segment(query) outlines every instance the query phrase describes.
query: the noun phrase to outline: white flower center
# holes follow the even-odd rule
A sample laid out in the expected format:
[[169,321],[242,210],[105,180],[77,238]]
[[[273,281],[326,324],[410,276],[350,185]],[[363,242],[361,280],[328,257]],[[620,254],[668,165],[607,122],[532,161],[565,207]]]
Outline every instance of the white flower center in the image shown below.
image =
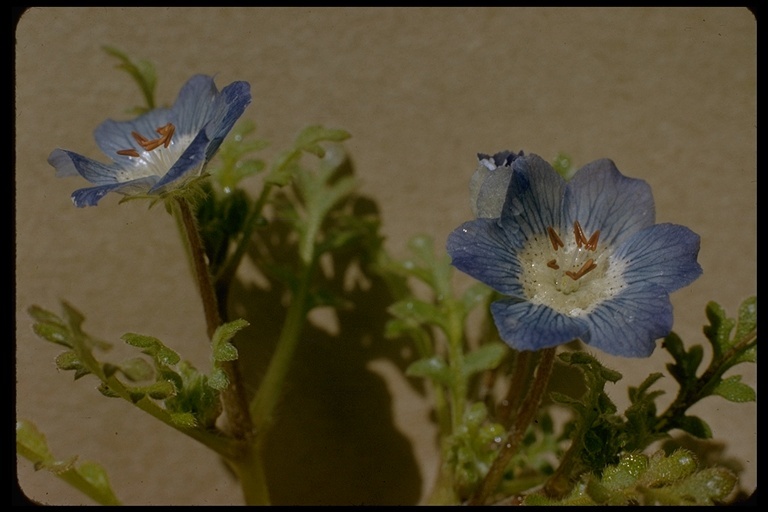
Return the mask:
[[128,171],[121,172],[117,174],[118,181],[123,182],[149,176],[164,176],[178,160],[194,139],[193,133],[172,139],[175,129],[173,124],[169,123],[155,130],[161,136],[155,139],[148,139],[136,132],[131,133],[142,149],[141,153],[133,149],[119,150],[118,154],[132,157],[133,167]]
[[527,298],[533,303],[546,305],[558,312],[571,316],[581,316],[587,314],[604,301],[613,297],[626,286],[623,276],[624,265],[610,258],[611,252],[610,248],[598,244],[600,231],[595,231],[590,238],[586,237],[578,221],[574,225],[573,234],[561,238],[552,227],[547,227],[547,233],[531,237],[518,256],[522,267],[520,278]]

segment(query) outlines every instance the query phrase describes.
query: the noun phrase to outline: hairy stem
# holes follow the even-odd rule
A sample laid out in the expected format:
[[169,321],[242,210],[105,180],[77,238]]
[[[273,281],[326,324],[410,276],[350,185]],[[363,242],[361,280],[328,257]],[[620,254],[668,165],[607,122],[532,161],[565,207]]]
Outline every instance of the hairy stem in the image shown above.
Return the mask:
[[483,505],[492,497],[493,493],[500,483],[506,468],[512,458],[518,451],[525,433],[537,413],[549,381],[554,363],[556,348],[550,348],[542,351],[542,355],[530,390],[522,404],[513,424],[509,430],[506,439],[502,445],[498,454],[491,467],[475,493],[468,501],[468,505]]
[[[188,201],[182,197],[177,197],[176,202],[188,243],[188,249],[204,310],[208,336],[211,340],[215,332],[222,322],[218,301],[209,270],[202,240],[195,217]],[[237,439],[247,439],[253,432],[251,419],[248,413],[247,400],[237,360],[222,362],[222,367],[227,374],[230,384],[222,393],[222,402],[231,434]]]

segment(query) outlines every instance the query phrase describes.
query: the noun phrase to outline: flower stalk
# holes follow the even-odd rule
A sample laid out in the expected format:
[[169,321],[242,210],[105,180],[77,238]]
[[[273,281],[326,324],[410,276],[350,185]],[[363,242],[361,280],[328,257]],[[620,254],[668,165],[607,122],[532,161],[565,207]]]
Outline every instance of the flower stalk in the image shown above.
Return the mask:
[[539,364],[530,391],[523,402],[512,426],[509,430],[496,458],[475,494],[468,501],[467,505],[482,505],[487,502],[500,482],[507,466],[520,447],[525,433],[538,411],[552,372],[556,348],[543,349]]
[[[195,277],[202,302],[205,316],[208,336],[211,340],[215,332],[222,322],[219,306],[206,260],[205,251],[194,214],[188,201],[183,197],[179,196],[175,200],[186,236]],[[222,361],[221,363],[229,379],[229,386],[222,393],[222,401],[232,435],[237,439],[247,439],[252,433],[252,423],[248,412],[247,401],[236,359],[235,361]]]

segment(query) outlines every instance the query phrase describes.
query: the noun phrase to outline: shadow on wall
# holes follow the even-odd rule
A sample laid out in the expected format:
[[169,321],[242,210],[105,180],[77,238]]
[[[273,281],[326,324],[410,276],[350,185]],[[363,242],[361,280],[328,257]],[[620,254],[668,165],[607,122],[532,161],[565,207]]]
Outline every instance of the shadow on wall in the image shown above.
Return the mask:
[[[392,411],[392,399],[382,378],[367,369],[368,361],[384,357],[403,369],[410,363],[399,356],[404,342],[383,338],[384,328],[392,298],[385,283],[364,270],[364,252],[353,244],[341,253],[335,253],[316,273],[316,289],[343,302],[340,308],[324,307],[314,311],[311,318],[320,312],[326,322],[306,321],[276,414],[276,422],[268,435],[265,454],[272,504],[279,505],[400,505],[417,504],[421,494],[422,481],[411,444],[395,426]],[[249,256],[259,269],[267,269],[257,282],[235,284],[229,298],[231,317],[244,317],[252,324],[238,334],[236,341],[247,386],[253,392],[264,374],[284,320],[287,301],[279,272],[270,272],[274,265],[296,268],[297,252],[291,230],[277,221],[256,235],[261,239]],[[373,201],[357,197],[354,206],[355,214],[379,216]],[[270,252],[265,262],[264,250]]]

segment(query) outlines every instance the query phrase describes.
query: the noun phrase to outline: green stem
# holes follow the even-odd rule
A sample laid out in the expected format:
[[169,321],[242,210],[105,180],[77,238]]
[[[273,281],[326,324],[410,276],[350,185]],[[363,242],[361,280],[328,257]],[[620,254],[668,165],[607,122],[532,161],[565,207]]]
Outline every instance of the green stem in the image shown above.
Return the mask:
[[135,403],[131,398],[129,392],[125,387],[117,378],[113,376],[108,378],[101,374],[96,374],[108,388],[146,413],[154,417],[160,421],[194,439],[225,458],[233,458],[237,456],[238,450],[235,442],[230,438],[208,432],[198,428],[188,428],[182,427],[173,422],[168,412],[159,406],[153,401],[145,397]]
[[481,505],[485,504],[497,488],[510,461],[519,449],[524,435],[539,409],[545,391],[547,387],[554,363],[556,348],[550,348],[542,351],[542,355],[530,391],[523,402],[512,426],[508,432],[506,440],[501,446],[500,451],[478,489],[468,502],[468,505]]
[[451,374],[451,387],[450,391],[451,407],[451,433],[456,432],[463,422],[466,403],[467,386],[466,379],[463,373],[464,365],[463,338],[463,319],[459,305],[449,298],[446,302],[448,323],[446,333],[448,341],[449,361],[449,367]]
[[[122,504],[117,497],[112,494],[111,489],[107,487],[106,489],[94,484],[90,481],[82,476],[82,474],[72,467],[64,470],[51,471],[54,475],[92,499],[101,505],[113,506]],[[36,464],[42,461],[39,454],[18,443],[16,446],[18,454]]]
[[308,295],[312,272],[308,264],[299,280],[298,288],[291,300],[283,327],[278,340],[275,352],[271,358],[269,366],[256,394],[250,404],[250,416],[254,422],[260,443],[264,441],[266,431],[270,428],[274,420],[273,415],[284,385],[285,379],[298,344],[299,338],[304,324],[308,301]]
[[694,385],[681,388],[674,401],[670,404],[665,412],[659,417],[654,429],[656,433],[665,433],[679,426],[679,422],[683,418],[685,411],[691,407],[700,400],[711,394],[711,386],[716,385],[720,377],[734,364],[731,360],[737,357],[757,342],[757,330],[753,329],[740,340],[735,341],[728,351],[713,359],[706,370],[696,381]]
[[243,494],[244,501],[246,505],[270,505],[270,498],[265,469],[263,463],[262,451],[258,443],[253,443],[244,448],[237,461],[231,461],[232,467],[235,472],[238,476]]
[[249,245],[252,233],[262,215],[262,211],[273,186],[272,184],[266,183],[263,188],[258,199],[255,203],[244,222],[241,236],[232,254],[221,268],[215,278],[216,285],[220,286],[231,281]]

